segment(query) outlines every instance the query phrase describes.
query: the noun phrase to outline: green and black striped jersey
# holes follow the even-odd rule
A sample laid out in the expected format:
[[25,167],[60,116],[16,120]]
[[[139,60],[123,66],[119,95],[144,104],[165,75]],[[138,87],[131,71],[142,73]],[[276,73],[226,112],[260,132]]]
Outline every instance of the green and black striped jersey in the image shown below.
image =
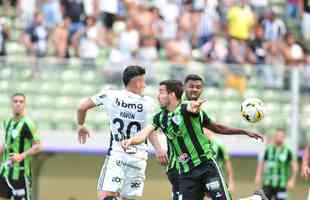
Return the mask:
[[291,174],[291,162],[297,159],[296,158],[296,157],[288,146],[284,145],[280,147],[274,146],[276,145],[268,145],[264,153],[263,159],[265,164],[264,163],[263,181],[263,185],[266,186],[270,186],[274,187],[285,188],[287,184],[289,178]]
[[33,121],[29,117],[25,116],[18,121],[16,121],[12,118],[8,118],[10,119],[4,121],[5,140],[4,145],[4,149],[2,158],[2,164],[0,168],[0,174],[6,177],[13,178],[11,179],[17,180],[21,177],[28,176],[26,177],[31,177],[31,156],[27,156],[22,162],[18,163],[13,163],[12,166],[4,165],[3,163],[7,163],[10,157],[10,155],[20,153],[26,151],[32,147],[32,142],[41,140],[38,135],[36,127]]
[[204,111],[201,111],[197,113],[191,113],[187,111],[187,104],[180,104],[173,113],[166,110],[162,110],[153,117],[153,125],[156,129],[160,128],[167,138],[170,153],[169,155],[172,159],[169,163],[172,167],[175,162],[175,168],[182,173],[186,173],[195,167],[199,165],[205,161],[209,159],[214,158],[214,154],[211,148],[210,142],[204,134],[202,127],[210,123],[210,119]]

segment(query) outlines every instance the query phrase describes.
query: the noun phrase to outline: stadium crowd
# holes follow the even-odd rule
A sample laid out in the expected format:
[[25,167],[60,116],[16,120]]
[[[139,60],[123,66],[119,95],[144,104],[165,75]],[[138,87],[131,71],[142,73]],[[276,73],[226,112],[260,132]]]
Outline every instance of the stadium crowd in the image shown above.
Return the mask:
[[[241,91],[245,90],[246,68],[249,64],[263,73],[267,81],[267,87],[283,88],[282,81],[285,67],[298,66],[310,63],[310,26],[309,22],[310,8],[309,0],[290,0],[284,1],[280,13],[278,7],[273,5],[271,0],[130,0],[20,0],[14,1],[2,0],[4,11],[10,16],[9,10],[14,10],[14,25],[10,27],[5,25],[6,17],[1,17],[0,26],[0,55],[6,55],[6,43],[10,38],[10,29],[19,29],[23,32],[20,39],[28,54],[37,57],[54,56],[60,58],[80,57],[82,62],[86,65],[94,66],[101,49],[108,49],[107,60],[111,63],[125,63],[134,59],[147,62],[165,59],[178,66],[186,66],[189,62],[194,60],[206,63],[215,64],[217,68],[221,68],[221,63],[231,64],[224,66],[232,73],[227,82],[232,86],[237,83],[237,89]],[[266,65],[271,65],[273,69],[264,69]]]

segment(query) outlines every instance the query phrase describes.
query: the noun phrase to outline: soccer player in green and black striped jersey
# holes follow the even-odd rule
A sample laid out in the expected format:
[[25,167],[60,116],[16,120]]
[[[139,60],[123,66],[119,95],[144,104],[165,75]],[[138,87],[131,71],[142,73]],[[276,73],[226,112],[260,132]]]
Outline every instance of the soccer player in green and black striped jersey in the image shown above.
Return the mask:
[[270,200],[286,200],[288,197],[287,193],[287,189],[290,189],[294,187],[297,175],[298,166],[295,155],[289,147],[284,143],[285,139],[285,134],[283,130],[279,129],[274,135],[272,143],[267,146],[264,153],[263,159],[258,163],[256,178],[255,183],[260,184],[262,178],[262,183],[264,192],[269,199]]
[[31,192],[31,157],[39,152],[41,148],[41,144],[40,139],[37,133],[35,124],[26,114],[26,98],[24,94],[20,93],[16,93],[11,97],[12,103],[13,116],[4,121],[4,134],[5,132],[4,144],[0,148],[0,154],[2,154],[2,162],[0,166],[0,200],[15,198],[15,200],[30,200]]
[[183,86],[182,82],[175,80],[167,80],[160,83],[159,90],[158,99],[161,106],[162,110],[153,117],[153,124],[146,127],[136,136],[122,142],[123,149],[127,149],[131,145],[142,143],[153,131],[160,128],[166,136],[171,149],[176,155],[176,159],[178,170],[180,174],[179,180],[180,182],[180,198],[183,200],[202,200],[207,193],[213,200],[231,200],[225,181],[217,164],[214,158],[214,154],[211,148],[210,140],[204,135],[203,128],[207,128],[217,133],[234,135],[238,134],[245,135],[258,139],[262,139],[261,135],[240,129],[231,128],[212,122],[207,115],[207,114],[199,109],[204,100],[200,100],[185,104],[181,103],[181,99],[183,92]]
[[[229,156],[223,145],[217,142],[213,136],[214,135],[210,130],[204,129],[205,133],[211,141],[211,146],[215,154],[215,159],[218,163],[223,172],[227,172],[229,190],[231,193],[234,188],[234,181],[233,176],[232,165],[230,161]],[[184,93],[182,99],[183,103],[191,101],[198,100],[202,95],[204,88],[204,83],[203,78],[196,74],[190,74],[185,77],[184,83]],[[176,165],[177,165],[175,154],[169,149],[171,149],[168,144],[168,153],[169,161],[167,168],[167,176],[172,186],[172,200],[178,200],[179,190],[179,183],[178,179],[179,175]]]

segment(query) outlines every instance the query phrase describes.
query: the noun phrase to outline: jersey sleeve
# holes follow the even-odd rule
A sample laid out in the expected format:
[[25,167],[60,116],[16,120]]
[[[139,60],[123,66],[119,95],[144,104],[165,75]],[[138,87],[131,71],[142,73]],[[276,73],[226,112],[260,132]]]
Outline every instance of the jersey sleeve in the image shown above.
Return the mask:
[[109,93],[108,91],[105,91],[101,92],[91,97],[91,99],[96,106],[106,106],[108,98],[107,94]]
[[152,122],[152,124],[155,128],[155,130],[158,130],[160,127],[160,118],[161,112],[156,113],[153,117]]
[[292,149],[288,148],[288,157],[287,158],[289,162],[294,161],[298,160],[297,159],[297,156],[293,153]]
[[205,111],[201,111],[200,113],[201,117],[201,121],[204,127],[207,125],[211,124],[213,122],[211,120]]
[[41,139],[37,131],[37,127],[33,121],[29,120],[27,120],[24,125],[23,130],[23,134],[25,138],[35,141],[40,141]]

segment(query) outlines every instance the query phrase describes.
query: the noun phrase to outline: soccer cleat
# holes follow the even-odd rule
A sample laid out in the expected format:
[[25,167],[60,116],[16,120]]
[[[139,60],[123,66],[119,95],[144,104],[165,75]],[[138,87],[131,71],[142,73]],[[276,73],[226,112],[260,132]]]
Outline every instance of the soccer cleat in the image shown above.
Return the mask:
[[256,196],[262,197],[261,198],[261,200],[268,200],[268,199],[263,191],[263,190],[260,189],[260,190],[255,191],[253,195]]

